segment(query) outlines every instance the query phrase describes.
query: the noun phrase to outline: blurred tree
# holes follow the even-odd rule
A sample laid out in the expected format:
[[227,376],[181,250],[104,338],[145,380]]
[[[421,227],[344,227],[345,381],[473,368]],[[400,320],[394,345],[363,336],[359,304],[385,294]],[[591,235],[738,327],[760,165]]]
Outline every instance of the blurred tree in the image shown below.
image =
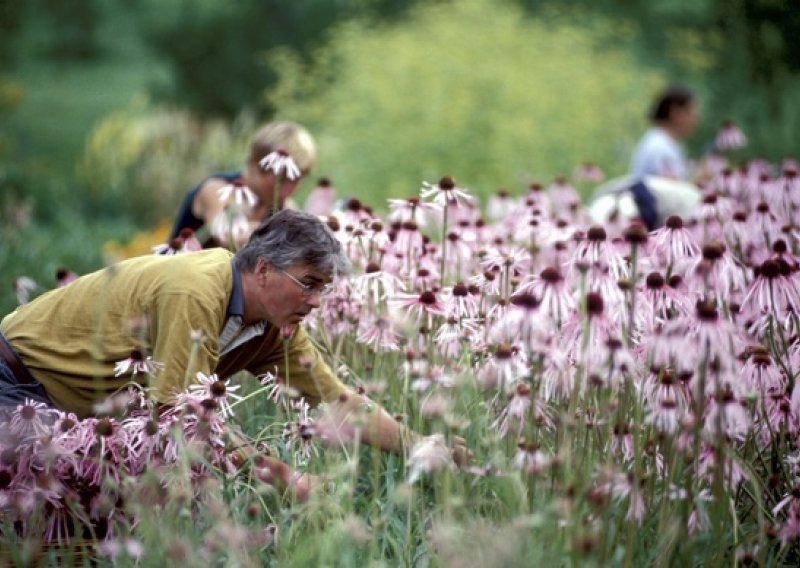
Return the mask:
[[[335,30],[335,40],[318,51],[311,65],[286,48],[269,52],[267,59],[281,71],[279,83],[267,93],[279,116],[292,117],[308,125],[321,142],[320,170],[334,179],[342,192],[354,194],[380,207],[386,197],[404,197],[417,192],[421,180],[435,181],[446,173],[484,196],[502,185],[515,189],[534,180],[548,183],[556,175],[569,175],[582,161],[594,161],[613,174],[623,173],[631,146],[638,134],[649,97],[659,78],[641,66],[621,47],[628,40],[625,30],[607,29],[608,19],[596,18],[591,29],[576,26],[566,17],[546,22],[525,17],[515,5],[482,0],[421,5],[399,22],[378,26],[368,21],[347,22]],[[614,32],[618,45],[602,44]]]
[[103,17],[97,0],[34,0],[26,4],[26,24],[40,27],[37,40],[43,54],[54,59],[86,59],[98,56],[101,50],[98,38],[98,29]]
[[14,46],[21,27],[23,13],[25,5],[17,0],[0,0],[0,62],[6,70],[14,58]]
[[234,117],[245,107],[257,107],[261,90],[277,81],[276,71],[264,64],[261,55],[264,51],[280,46],[289,48],[304,57],[330,39],[329,30],[337,23],[356,16],[366,16],[378,19],[400,17],[414,2],[395,0],[306,0],[299,2],[287,2],[279,0],[240,0],[236,2],[221,0],[205,0],[201,2],[185,0],[162,9],[149,11],[153,14],[147,25],[147,37],[154,47],[170,61],[174,75],[174,87],[160,93],[162,97],[188,106],[200,114]]
[[594,14],[612,18],[634,31],[630,45],[646,64],[651,65],[675,80],[690,83],[706,97],[705,119],[696,139],[697,151],[704,145],[701,140],[710,140],[722,120],[731,119],[741,122],[750,136],[750,151],[775,160],[796,150],[796,131],[800,126],[800,111],[796,102],[800,89],[800,9],[797,1],[791,0],[515,0],[529,13],[539,16],[569,10],[581,12],[583,21],[591,21]]

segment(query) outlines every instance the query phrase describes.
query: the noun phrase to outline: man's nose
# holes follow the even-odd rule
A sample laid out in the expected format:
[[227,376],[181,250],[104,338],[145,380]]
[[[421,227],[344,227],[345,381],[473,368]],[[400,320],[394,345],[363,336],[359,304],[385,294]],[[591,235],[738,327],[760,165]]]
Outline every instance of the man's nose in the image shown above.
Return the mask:
[[305,302],[313,308],[317,308],[321,305],[321,301],[322,295],[321,290],[314,290],[307,298]]

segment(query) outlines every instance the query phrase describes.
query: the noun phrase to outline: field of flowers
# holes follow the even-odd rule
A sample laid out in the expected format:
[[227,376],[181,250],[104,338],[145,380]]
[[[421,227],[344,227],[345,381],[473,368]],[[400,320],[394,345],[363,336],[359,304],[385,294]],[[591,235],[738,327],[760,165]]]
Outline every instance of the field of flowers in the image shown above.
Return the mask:
[[[424,184],[418,196],[390,201],[385,217],[353,198],[330,214],[334,189],[324,184],[311,193],[309,207],[324,217],[351,259],[353,272],[338,281],[308,325],[338,376],[385,406],[411,428],[428,436],[400,456],[382,454],[358,443],[364,416],[336,417],[323,405],[312,410],[276,377],[201,378],[171,411],[158,414],[140,392],[132,391],[104,405],[103,416],[84,420],[32,404],[20,406],[0,431],[0,557],[10,562],[220,565],[442,566],[595,565],[795,565],[800,559],[800,389],[795,387],[800,363],[799,277],[800,178],[796,161],[773,164],[756,161],[732,168],[719,159],[692,218],[672,218],[651,234],[637,223],[592,224],[570,180],[531,185],[518,195],[499,191],[482,206],[450,177]],[[259,458],[244,464],[235,451],[241,437],[299,468],[325,477],[304,503],[277,491]],[[447,444],[455,435],[465,438],[475,457],[460,469],[452,461]],[[142,355],[122,363],[150,373],[157,364]]]

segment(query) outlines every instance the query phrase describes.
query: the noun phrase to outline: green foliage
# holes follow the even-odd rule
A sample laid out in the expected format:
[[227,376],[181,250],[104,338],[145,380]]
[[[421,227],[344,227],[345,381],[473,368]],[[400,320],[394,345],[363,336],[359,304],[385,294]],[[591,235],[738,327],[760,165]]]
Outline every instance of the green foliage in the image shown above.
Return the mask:
[[629,148],[644,125],[641,116],[659,77],[636,64],[627,53],[601,41],[611,30],[611,21],[597,22],[591,32],[564,21],[546,23],[528,19],[511,5],[475,1],[421,6],[400,23],[378,27],[359,21],[340,26],[335,35],[336,41],[319,51],[309,66],[287,50],[273,51],[267,56],[282,77],[277,86],[266,94],[267,101],[277,109],[278,116],[294,118],[308,125],[321,142],[321,170],[330,175],[343,193],[357,195],[379,204],[385,197],[414,195],[421,180],[436,181],[442,174],[458,175],[458,181],[485,195],[498,183],[513,187],[567,173],[580,161],[592,161],[617,174],[627,166]]
[[79,274],[83,274],[101,267],[104,263],[101,253],[101,243],[110,239],[127,240],[136,228],[125,220],[96,218],[89,223],[74,207],[63,207],[54,219],[45,223],[35,221],[30,203],[20,199],[15,201],[7,200],[0,224],[0,273],[4,277],[0,281],[0,313],[3,317],[17,306],[12,280],[21,276],[33,278],[40,287],[30,295],[35,296],[54,287],[58,268],[65,267]]
[[35,3],[28,8],[33,13],[28,17],[35,18],[42,27],[41,32],[42,40],[40,45],[43,53],[56,60],[87,59],[99,55],[98,29],[101,19],[101,12],[98,0],[49,0]]
[[257,102],[259,93],[277,79],[276,73],[262,62],[259,53],[280,46],[302,55],[330,39],[329,32],[334,24],[357,15],[363,15],[375,18],[396,16],[413,3],[396,0],[310,0],[302,2],[286,2],[278,0],[241,0],[234,2],[219,0],[206,0],[202,2],[189,1],[175,2],[166,6],[160,1],[148,2],[148,17],[145,29],[146,38],[171,65],[174,78],[173,88],[162,90],[161,94],[166,100],[190,107],[193,111],[203,115],[235,117],[244,108],[253,108]]

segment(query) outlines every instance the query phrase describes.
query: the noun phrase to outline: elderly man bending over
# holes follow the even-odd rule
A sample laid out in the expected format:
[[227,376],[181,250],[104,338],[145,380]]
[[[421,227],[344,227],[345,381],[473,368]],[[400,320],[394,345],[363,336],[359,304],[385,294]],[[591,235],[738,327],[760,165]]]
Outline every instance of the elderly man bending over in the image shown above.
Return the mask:
[[[275,214],[255,231],[246,246],[234,254],[222,248],[181,255],[134,258],[80,278],[68,286],[48,292],[3,318],[0,328],[0,406],[13,406],[31,398],[84,417],[93,414],[95,405],[142,375],[115,376],[115,364],[129,357],[134,350],[147,349],[155,361],[164,365],[146,385],[153,398],[166,406],[174,403],[176,394],[195,381],[198,372],[226,377],[244,369],[256,375],[276,371],[311,403],[332,402],[347,413],[371,401],[352,391],[335,377],[299,324],[310,311],[318,307],[333,278],[348,265],[338,242],[315,216],[288,210]],[[362,435],[363,441],[389,451],[400,451],[405,433],[411,435],[377,404]],[[310,476],[299,478],[283,463],[267,458],[274,477],[303,495],[307,492]],[[293,325],[297,328],[284,345],[280,330]],[[457,460],[468,453],[459,439],[454,450]]]

